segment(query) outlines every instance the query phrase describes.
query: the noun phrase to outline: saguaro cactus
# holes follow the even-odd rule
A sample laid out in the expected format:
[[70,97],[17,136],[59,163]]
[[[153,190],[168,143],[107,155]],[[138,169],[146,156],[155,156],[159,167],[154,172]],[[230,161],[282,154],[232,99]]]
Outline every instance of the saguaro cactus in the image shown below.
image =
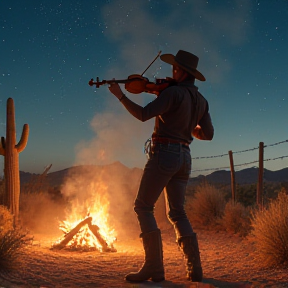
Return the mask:
[[14,216],[15,225],[18,221],[19,211],[20,185],[19,162],[19,153],[23,151],[27,144],[29,132],[29,128],[28,124],[24,124],[22,133],[20,141],[16,145],[16,136],[15,113],[14,102],[12,98],[8,98],[7,103],[6,138],[1,136],[0,151],[0,155],[4,155],[4,167],[5,187],[5,191],[4,204],[10,211]]

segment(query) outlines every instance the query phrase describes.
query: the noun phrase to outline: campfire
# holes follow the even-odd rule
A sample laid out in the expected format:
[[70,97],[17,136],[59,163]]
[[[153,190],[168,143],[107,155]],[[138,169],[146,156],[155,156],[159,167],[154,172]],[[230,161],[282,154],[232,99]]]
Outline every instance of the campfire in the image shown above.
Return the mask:
[[70,211],[69,218],[70,219],[60,222],[59,229],[63,231],[64,235],[53,244],[51,248],[60,250],[64,249],[72,251],[89,251],[112,252],[116,252],[116,250],[113,246],[113,244],[116,240],[114,229],[111,229],[108,224],[108,210],[109,202],[108,200],[95,197],[92,209],[88,207],[88,212],[84,218],[80,217],[82,210],[87,208],[87,204],[92,202],[87,200],[85,204],[79,204],[77,200],[71,205],[74,211]]
[[92,223],[92,217],[87,217],[78,224],[72,229],[70,231],[68,223],[63,222],[63,226],[59,226],[64,233],[64,237],[54,243],[52,247],[54,249],[62,249],[67,247],[71,250],[80,250],[85,251],[98,250],[102,252],[116,252],[116,250],[113,246],[113,243],[117,239],[113,239],[113,242],[102,235],[98,226]]

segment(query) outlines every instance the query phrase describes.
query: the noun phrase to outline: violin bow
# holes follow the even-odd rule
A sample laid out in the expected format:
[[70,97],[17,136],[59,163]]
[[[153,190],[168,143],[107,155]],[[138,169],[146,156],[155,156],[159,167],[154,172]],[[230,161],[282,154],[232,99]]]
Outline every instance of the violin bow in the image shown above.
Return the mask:
[[[94,82],[93,78],[90,80],[88,84],[91,86],[96,85],[96,88],[99,88],[99,86],[107,83],[110,82],[112,82],[112,80],[110,81],[110,80],[108,81],[104,80],[100,82],[99,79],[99,77],[97,77],[96,80],[96,82]],[[161,55],[162,51],[160,50],[157,55],[144,71],[140,76],[144,76],[143,75],[150,67],[158,58]],[[125,83],[121,81],[126,81],[124,80],[119,80],[116,82],[121,83]]]
[[142,77],[143,75],[150,67],[158,58],[161,54],[163,52],[160,50],[157,55],[154,59],[148,66],[141,75]]

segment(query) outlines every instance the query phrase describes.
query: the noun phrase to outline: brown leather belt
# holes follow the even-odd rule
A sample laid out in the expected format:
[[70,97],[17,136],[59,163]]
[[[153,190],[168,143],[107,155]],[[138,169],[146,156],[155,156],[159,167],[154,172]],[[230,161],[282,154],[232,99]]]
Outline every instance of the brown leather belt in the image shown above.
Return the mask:
[[189,143],[187,143],[187,142],[175,139],[160,137],[152,137],[152,144],[171,144],[169,143],[174,144],[181,144],[185,146],[189,147]]

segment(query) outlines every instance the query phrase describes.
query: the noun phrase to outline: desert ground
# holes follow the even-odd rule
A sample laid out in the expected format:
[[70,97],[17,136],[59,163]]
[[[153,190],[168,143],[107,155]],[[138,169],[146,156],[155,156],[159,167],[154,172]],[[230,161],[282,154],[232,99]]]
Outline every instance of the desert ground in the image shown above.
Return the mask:
[[128,283],[123,279],[126,274],[139,268],[143,262],[143,251],[142,244],[139,238],[129,236],[118,239],[114,246],[118,252],[75,252],[64,250],[57,251],[49,249],[59,235],[34,235],[33,244],[23,251],[19,261],[21,265],[17,270],[6,273],[1,272],[0,281],[0,287],[10,288],[23,287],[40,287],[44,288],[61,287],[125,287],[129,288],[156,287],[206,287],[288,287],[288,270],[283,268],[265,268],[259,263],[252,239],[241,238],[223,231],[218,232],[199,230],[197,232],[204,274],[203,283],[192,283],[185,279],[185,270],[183,258],[175,242],[174,232],[172,228],[164,228],[162,232],[166,280],[159,283],[148,281],[141,283]]
[[[22,212],[22,216],[26,224],[30,223],[29,230],[34,238],[32,244],[22,251],[19,260],[19,267],[13,271],[7,272],[0,271],[0,287],[11,288],[41,288],[57,288],[68,287],[72,288],[117,287],[133,288],[152,287],[205,288],[220,287],[230,288],[239,287],[288,287],[288,269],[276,267],[270,268],[264,267],[259,259],[252,236],[244,238],[224,231],[215,227],[211,230],[197,228],[193,225],[198,237],[204,276],[203,283],[193,283],[186,280],[183,256],[176,243],[173,227],[167,220],[165,209],[165,201],[163,194],[158,200],[155,211],[155,216],[162,233],[165,275],[166,280],[159,283],[148,281],[141,283],[128,283],[123,279],[127,273],[137,271],[143,263],[144,255],[143,248],[139,234],[139,226],[132,207],[142,170],[130,170],[118,163],[106,167],[96,167],[93,171],[92,167],[81,167],[73,170],[71,181],[61,190],[65,195],[77,200],[79,205],[81,199],[90,199],[89,204],[100,195],[102,190],[105,192],[101,203],[110,203],[107,214],[117,231],[117,240],[114,245],[118,252],[103,252],[95,251],[85,252],[73,251],[66,249],[52,251],[51,247],[63,234],[59,227],[59,223],[56,216],[60,219],[67,219],[61,201],[49,200],[45,195],[27,194],[22,200]],[[96,183],[106,183],[103,190],[101,185],[90,185]],[[79,207],[73,201],[72,207]]]

